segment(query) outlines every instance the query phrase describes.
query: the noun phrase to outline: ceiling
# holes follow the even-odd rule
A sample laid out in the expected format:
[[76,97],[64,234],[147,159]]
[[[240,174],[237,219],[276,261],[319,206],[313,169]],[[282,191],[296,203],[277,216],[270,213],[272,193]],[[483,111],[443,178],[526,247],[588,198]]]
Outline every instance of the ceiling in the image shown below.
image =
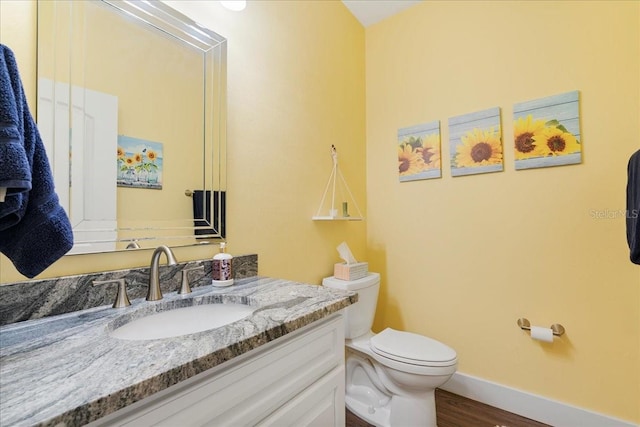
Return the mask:
[[341,0],[345,5],[362,24],[365,27],[369,26],[423,1],[421,0]]

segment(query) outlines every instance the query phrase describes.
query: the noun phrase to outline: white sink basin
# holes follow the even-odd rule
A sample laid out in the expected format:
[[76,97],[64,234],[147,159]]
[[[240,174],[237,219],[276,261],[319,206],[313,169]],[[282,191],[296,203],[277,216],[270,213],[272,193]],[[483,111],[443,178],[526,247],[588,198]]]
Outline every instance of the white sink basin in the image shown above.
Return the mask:
[[117,338],[128,340],[147,340],[174,337],[191,334],[217,328],[242,319],[252,314],[255,308],[243,304],[227,303],[205,304],[173,309],[149,315],[129,322],[112,331],[110,335]]

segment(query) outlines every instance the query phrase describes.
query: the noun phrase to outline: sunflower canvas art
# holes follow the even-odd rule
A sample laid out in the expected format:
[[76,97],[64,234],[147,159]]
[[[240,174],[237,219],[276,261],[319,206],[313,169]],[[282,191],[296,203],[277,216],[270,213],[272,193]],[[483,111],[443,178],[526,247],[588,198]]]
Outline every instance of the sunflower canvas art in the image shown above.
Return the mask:
[[398,136],[398,169],[400,182],[437,178],[441,178],[440,137],[440,121],[434,121],[427,123],[398,129],[397,138]]
[[449,119],[449,140],[451,171],[452,176],[458,176],[503,171],[503,152],[500,119],[500,111],[499,107],[489,109],[454,117]]
[[122,187],[146,188],[155,189],[162,189],[163,154],[162,147],[162,143],[149,141],[122,135],[118,135],[117,160],[117,186]]
[[578,90],[562,94],[520,103],[514,105],[514,142],[515,170],[574,164],[580,164],[582,159],[582,150],[579,120],[579,95]]

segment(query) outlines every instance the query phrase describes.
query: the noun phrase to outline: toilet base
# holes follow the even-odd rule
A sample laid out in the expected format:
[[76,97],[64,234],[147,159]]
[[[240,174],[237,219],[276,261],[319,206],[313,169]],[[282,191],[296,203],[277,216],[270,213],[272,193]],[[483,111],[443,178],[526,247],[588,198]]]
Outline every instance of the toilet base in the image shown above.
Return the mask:
[[[416,376],[388,367],[384,367],[367,354],[368,350],[363,343],[351,341],[347,344],[346,353],[346,391],[345,399],[346,407],[354,414],[360,418],[377,427],[436,427],[435,389],[446,382],[451,376],[450,374],[442,375]],[[405,385],[400,388],[399,384]]]
[[350,396],[345,396],[345,402],[347,409],[359,418],[377,427],[390,427],[390,412],[388,408],[382,407],[374,408]]
[[430,392],[422,395],[419,399],[402,396],[393,396],[391,400],[387,405],[374,407],[353,396],[347,395],[345,397],[346,408],[359,418],[377,427],[437,427],[436,419],[435,396],[435,392]]

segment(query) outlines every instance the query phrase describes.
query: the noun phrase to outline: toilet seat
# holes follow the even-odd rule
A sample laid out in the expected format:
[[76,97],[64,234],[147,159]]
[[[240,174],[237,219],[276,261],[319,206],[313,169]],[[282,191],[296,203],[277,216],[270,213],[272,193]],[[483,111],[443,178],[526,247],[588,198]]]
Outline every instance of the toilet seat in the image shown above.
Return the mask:
[[371,350],[378,355],[391,360],[402,363],[426,367],[449,367],[457,364],[457,356],[455,351],[446,345],[438,341],[418,334],[386,328],[386,329],[370,338],[369,343]]

